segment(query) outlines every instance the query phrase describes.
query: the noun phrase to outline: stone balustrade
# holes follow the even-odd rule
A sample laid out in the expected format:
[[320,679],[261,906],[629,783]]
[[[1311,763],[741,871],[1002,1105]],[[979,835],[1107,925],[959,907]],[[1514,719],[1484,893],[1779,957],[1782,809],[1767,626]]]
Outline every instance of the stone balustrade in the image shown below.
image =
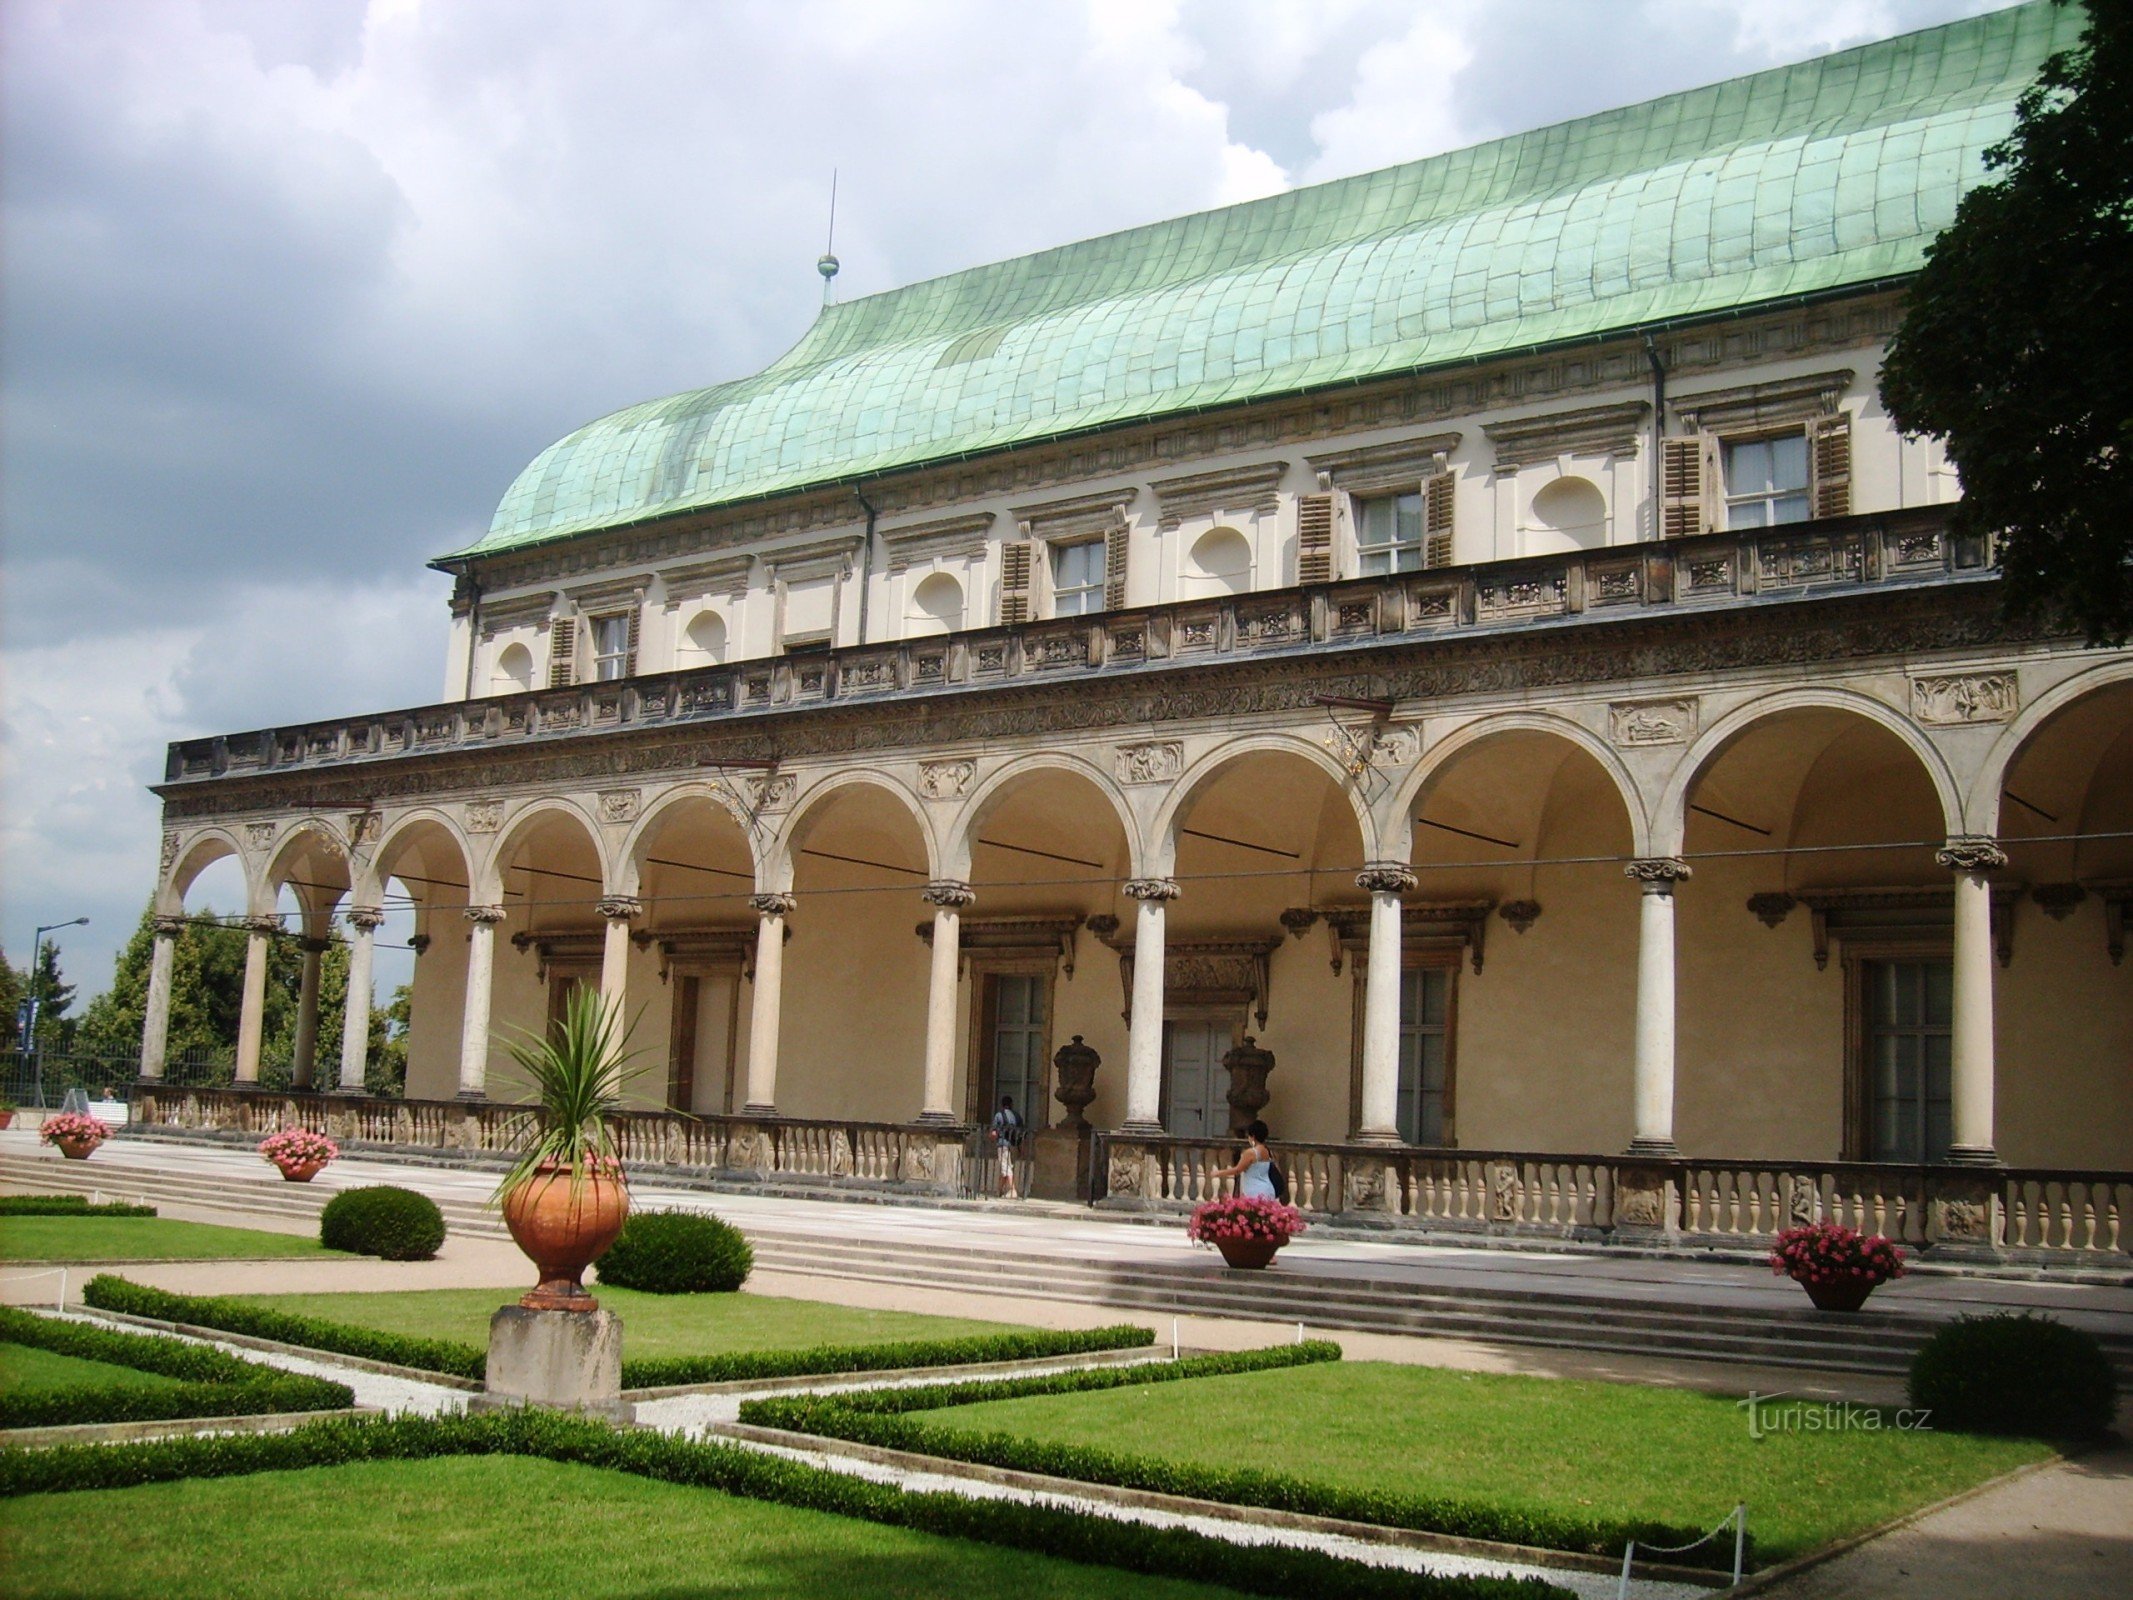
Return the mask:
[[164,780],[173,786],[263,772],[320,769],[469,749],[493,749],[634,730],[683,729],[817,704],[956,694],[993,683],[1067,680],[1200,664],[1242,656],[1332,651],[1807,599],[1878,587],[1989,580],[1993,575],[1985,542],[1952,534],[1945,505],[1733,532],[1174,603],[512,694],[173,743]]
[[[1946,1256],[2122,1263],[2133,1247],[2133,1173],[1859,1163],[1769,1162],[1452,1150],[1385,1145],[1279,1143],[1275,1148],[1296,1206],[1342,1222],[1430,1231],[1698,1247],[1731,1244],[1760,1249],[1784,1226],[1832,1220]],[[1095,1166],[1101,1205],[1125,1209],[1183,1209],[1233,1190],[1233,1181],[1211,1176],[1235,1160],[1236,1141],[1119,1135],[1098,1134]]]

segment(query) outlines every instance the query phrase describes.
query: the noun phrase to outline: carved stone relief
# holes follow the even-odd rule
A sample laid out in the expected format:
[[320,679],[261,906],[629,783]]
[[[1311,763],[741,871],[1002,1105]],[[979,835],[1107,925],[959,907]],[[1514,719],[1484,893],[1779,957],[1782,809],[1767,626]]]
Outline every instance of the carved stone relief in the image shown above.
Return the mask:
[[254,850],[264,851],[271,847],[275,836],[276,828],[272,822],[257,822],[246,825],[245,833],[248,846]]
[[464,825],[469,834],[493,833],[499,830],[502,818],[502,805],[500,801],[490,800],[478,800],[467,803],[464,813]]
[[947,799],[966,793],[975,774],[975,762],[968,760],[925,762],[920,769],[919,789],[927,799]]
[[749,793],[751,809],[759,814],[783,811],[791,805],[797,789],[797,778],[791,774],[749,776],[743,780]]
[[598,796],[601,821],[612,824],[625,824],[635,820],[641,810],[641,790],[634,788],[602,791]]
[[1633,747],[1687,743],[1697,732],[1699,702],[1693,697],[1660,700],[1612,703],[1609,707],[1610,738],[1616,745]]
[[1119,747],[1115,755],[1115,772],[1121,783],[1138,784],[1166,781],[1176,778],[1182,770],[1182,744],[1172,741],[1159,741]]
[[2018,682],[2012,671],[1913,678],[1912,683],[1913,714],[1918,721],[1935,726],[2007,721],[2019,707]]

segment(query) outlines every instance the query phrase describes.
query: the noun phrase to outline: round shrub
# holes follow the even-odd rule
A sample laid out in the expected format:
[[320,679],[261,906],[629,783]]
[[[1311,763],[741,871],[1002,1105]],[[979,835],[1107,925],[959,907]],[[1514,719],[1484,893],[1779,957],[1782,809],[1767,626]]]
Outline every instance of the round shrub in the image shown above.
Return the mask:
[[321,1212],[320,1242],[328,1248],[396,1260],[426,1260],[434,1257],[447,1232],[439,1207],[426,1196],[406,1188],[382,1185],[347,1190],[335,1196]]
[[1913,1408],[1931,1408],[1931,1425],[1937,1429],[2045,1437],[2088,1437],[2107,1431],[2114,1421],[2116,1383],[2113,1368],[2094,1335],[2041,1315],[2004,1313],[1957,1319],[1934,1334],[1912,1360],[1907,1392]]
[[711,1215],[688,1212],[652,1211],[631,1213],[616,1241],[597,1264],[601,1284],[663,1294],[736,1291],[743,1284],[753,1267],[752,1249],[739,1230]]

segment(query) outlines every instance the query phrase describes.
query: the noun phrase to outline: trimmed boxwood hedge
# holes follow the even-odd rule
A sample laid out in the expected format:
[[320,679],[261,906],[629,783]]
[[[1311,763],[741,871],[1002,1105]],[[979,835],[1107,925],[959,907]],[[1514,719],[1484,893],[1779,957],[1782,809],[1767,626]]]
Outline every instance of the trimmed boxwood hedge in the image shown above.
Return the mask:
[[2117,1383],[2113,1366],[2094,1335],[2051,1318],[2024,1312],[1960,1317],[1938,1330],[1915,1354],[1908,1374],[1907,1395],[1912,1408],[1930,1409],[1932,1427],[1959,1431],[2050,1438],[2089,1438],[2109,1431],[2115,1418]]
[[46,1317],[12,1308],[0,1308],[0,1344],[16,1344],[178,1379],[175,1387],[149,1388],[85,1383],[57,1389],[0,1395],[0,1428],[12,1428],[343,1409],[354,1403],[348,1385],[262,1366],[209,1347],[165,1337],[134,1334]]
[[630,1213],[617,1240],[598,1261],[598,1277],[601,1284],[660,1294],[731,1292],[739,1290],[753,1269],[753,1250],[739,1230],[713,1215],[692,1212],[648,1211]]
[[[1038,1441],[1007,1432],[969,1432],[915,1419],[912,1413],[1029,1395],[1078,1392],[1223,1375],[1339,1358],[1337,1345],[1308,1343],[1180,1361],[992,1381],[758,1399],[742,1402],[740,1422],[925,1455],[1132,1489],[1537,1548],[1613,1557],[1632,1538],[1645,1547],[1687,1544],[1705,1530],[1657,1522],[1550,1512],[1523,1512],[1459,1499],[1337,1487],[1270,1470],[1205,1466],[1096,1447]],[[1705,1551],[1673,1559],[1730,1568],[1731,1556]]]
[[419,1192],[393,1185],[375,1185],[344,1190],[328,1202],[321,1212],[320,1237],[323,1247],[398,1261],[432,1259],[446,1237],[446,1228],[441,1212],[433,1200]]
[[85,1195],[23,1195],[19,1196],[0,1196],[0,1216],[44,1216],[137,1218],[157,1216],[157,1207],[117,1202],[91,1205]]
[[[1146,1327],[1123,1325],[1084,1331],[1033,1331],[952,1339],[734,1352],[709,1356],[625,1359],[622,1376],[625,1389],[641,1389],[797,1375],[835,1374],[1037,1358],[1150,1345],[1154,1336]],[[179,1295],[137,1284],[116,1275],[99,1274],[84,1287],[83,1302],[99,1309],[231,1332],[472,1379],[485,1376],[485,1350],[456,1341],[399,1335],[260,1307],[235,1299]]]
[[806,1509],[1151,1575],[1189,1579],[1257,1594],[1316,1600],[1568,1600],[1568,1591],[1540,1580],[1453,1576],[1371,1566],[1306,1548],[1235,1544],[1200,1533],[1045,1505],[914,1491],[756,1451],[534,1409],[464,1415],[318,1422],[280,1434],[0,1451],[0,1496],[85,1490],[382,1460],[511,1454],[595,1467]]

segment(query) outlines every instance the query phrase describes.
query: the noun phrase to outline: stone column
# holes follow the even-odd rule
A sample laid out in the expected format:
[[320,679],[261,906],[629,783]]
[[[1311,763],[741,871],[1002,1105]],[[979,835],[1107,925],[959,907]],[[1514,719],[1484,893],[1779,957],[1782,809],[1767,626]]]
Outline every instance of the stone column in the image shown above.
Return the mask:
[[753,987],[747,1093],[743,1113],[752,1116],[776,1116],[777,1056],[781,1015],[782,957],[786,919],[796,907],[796,898],[784,892],[753,895],[749,903],[760,915]]
[[1642,888],[1637,965],[1633,1083],[1633,1138],[1628,1154],[1649,1157],[1673,1157],[1679,1154],[1673,1133],[1675,1058],[1675,954],[1674,885],[1691,877],[1691,866],[1677,858],[1650,858],[1628,862],[1624,873]]
[[[928,883],[921,898],[934,907],[921,1122],[958,1124],[954,1086],[957,987],[960,961],[960,909],[974,902],[975,893],[966,882],[945,880]],[[1021,1108],[1026,1121],[1030,1115],[1029,1108]]]
[[2006,855],[1990,837],[1951,838],[1935,859],[1955,874],[1953,927],[1951,1060],[1952,1134],[1949,1162],[1978,1165],[1998,1165],[1995,1143],[1994,941],[1991,923],[1991,873],[2008,865]]
[[610,895],[598,900],[597,910],[606,923],[603,950],[600,990],[602,1001],[609,1014],[619,1018],[623,1016],[626,996],[631,921],[643,914],[643,904],[637,897]]
[[1179,884],[1167,878],[1132,879],[1124,885],[1124,893],[1138,903],[1128,1050],[1127,1103],[1122,1133],[1159,1136],[1164,1132],[1160,1120],[1165,978],[1165,905],[1182,894]]
[[1361,1097],[1357,1134],[1359,1141],[1395,1143],[1400,1139],[1397,1124],[1399,1012],[1403,933],[1401,896],[1417,888],[1417,876],[1402,862],[1370,862],[1357,875],[1356,884],[1371,895],[1365,981]]
[[464,911],[470,927],[459,1067],[458,1097],[463,1100],[483,1100],[486,1095],[486,1074],[489,1052],[490,1015],[496,927],[507,915],[502,905],[471,905]]
[[364,1093],[369,1044],[370,1013],[373,1001],[373,956],[375,931],[384,922],[384,912],[380,908],[357,906],[345,913],[349,929],[350,956],[343,1024],[339,1090],[347,1095]]
[[263,1035],[264,1000],[271,937],[282,929],[278,916],[248,917],[242,923],[248,934],[235,1065],[235,1080],[238,1085],[256,1085],[259,1076]]
[[302,958],[300,984],[292,1057],[292,1087],[309,1088],[314,1084],[318,1026],[319,994],[323,953],[331,946],[329,939],[306,936],[299,941]]
[[188,923],[184,916],[159,916],[155,918],[151,966],[145,1008],[139,1078],[144,1082],[158,1082],[163,1078],[167,1056],[167,1041],[176,938]]

